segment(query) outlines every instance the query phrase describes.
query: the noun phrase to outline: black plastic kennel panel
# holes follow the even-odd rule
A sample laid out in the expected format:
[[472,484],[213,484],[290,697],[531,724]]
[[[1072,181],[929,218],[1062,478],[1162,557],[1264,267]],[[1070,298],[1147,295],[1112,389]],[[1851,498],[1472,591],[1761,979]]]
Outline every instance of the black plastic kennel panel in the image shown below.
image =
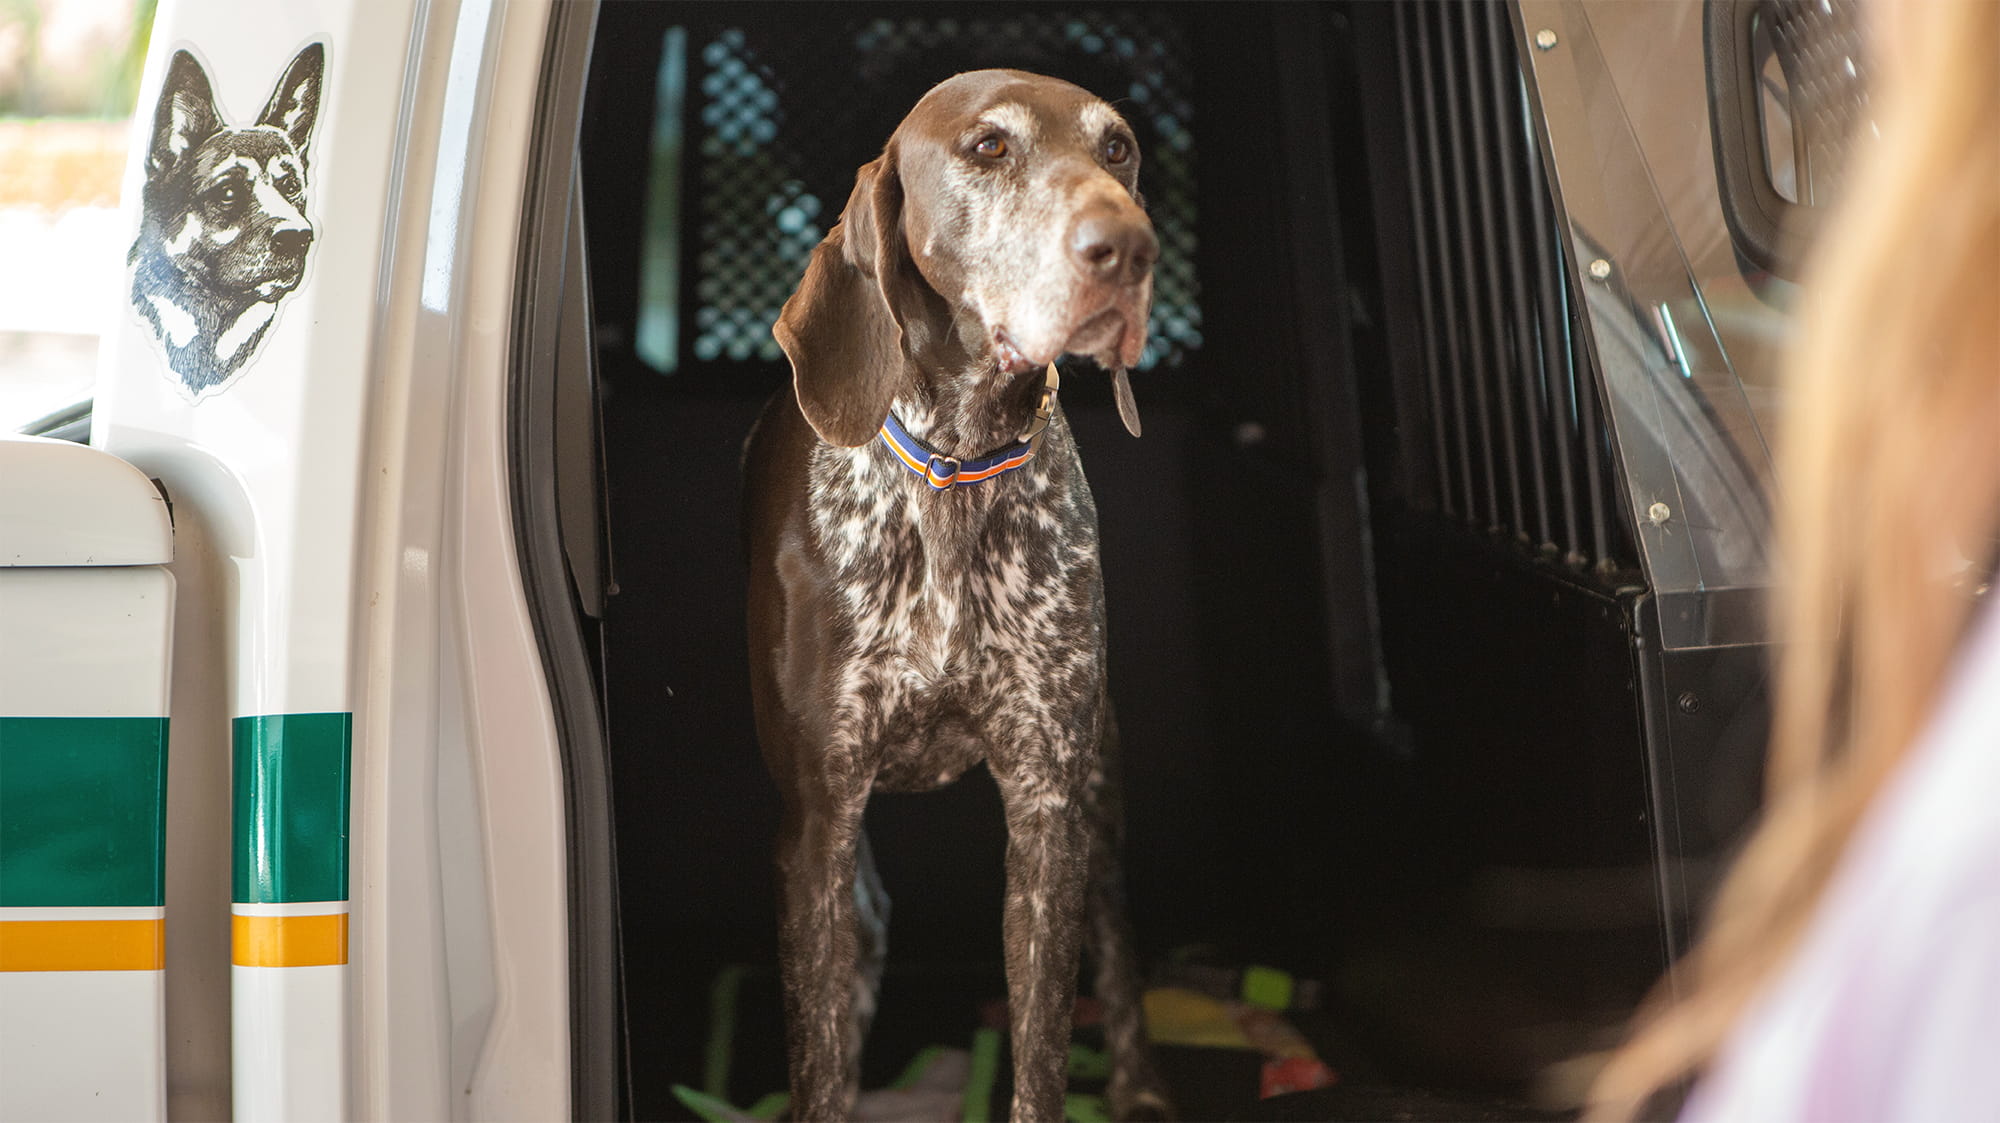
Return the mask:
[[[1358,1098],[1317,1118],[1418,1111],[1411,1086],[1448,1090],[1503,1119],[1540,1072],[1624,1016],[1682,939],[1708,871],[1754,804],[1762,717],[1769,360],[1788,286],[1740,251],[1703,123],[1716,111],[1700,9],[1565,0],[1269,5],[608,4],[599,13],[581,147],[616,589],[603,623],[634,1114],[679,1116],[670,1087],[722,1075],[738,1103],[781,1085],[770,850],[777,805],[752,738],[743,638],[738,453],[753,416],[789,379],[768,327],[865,163],[924,89],[959,70],[1008,65],[1064,76],[1114,101],[1136,127],[1146,159],[1140,182],[1164,246],[1147,368],[1133,377],[1147,435],[1126,437],[1097,371],[1065,370],[1064,395],[1099,504],[1111,618],[1111,682],[1125,738],[1131,912],[1149,962],[1268,963],[1324,985],[1303,1025]],[[991,781],[979,771],[940,793],[876,798],[867,825],[894,905],[890,971],[865,1081],[876,1085],[998,981],[1002,829]],[[1259,1115],[1196,1075],[1190,1116]],[[722,1009],[733,1010],[727,1063],[712,1047]]]

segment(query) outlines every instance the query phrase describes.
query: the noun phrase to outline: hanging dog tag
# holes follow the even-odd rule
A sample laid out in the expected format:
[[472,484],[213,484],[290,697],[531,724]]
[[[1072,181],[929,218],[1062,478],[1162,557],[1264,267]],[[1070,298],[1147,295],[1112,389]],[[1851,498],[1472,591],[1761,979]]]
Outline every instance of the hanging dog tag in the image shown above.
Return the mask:
[[1128,432],[1135,438],[1141,436],[1141,424],[1126,371],[1122,369],[1112,371],[1112,376],[1115,400],[1120,418]]

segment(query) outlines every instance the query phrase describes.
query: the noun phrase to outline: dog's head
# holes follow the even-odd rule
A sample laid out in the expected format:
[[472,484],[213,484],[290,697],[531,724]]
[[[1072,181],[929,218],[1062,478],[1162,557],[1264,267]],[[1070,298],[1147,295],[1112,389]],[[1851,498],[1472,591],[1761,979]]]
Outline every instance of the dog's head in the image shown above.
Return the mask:
[[806,277],[773,330],[793,364],[801,408],[820,435],[833,444],[857,445],[872,437],[894,393],[892,356],[925,348],[942,318],[1001,371],[1016,373],[1040,367],[1063,354],[1086,355],[1114,373],[1127,425],[1137,431],[1124,374],[1143,354],[1158,243],[1136,187],[1140,156],[1133,130],[1111,106],[1068,82],[1018,71],[990,70],[960,74],[927,92],[895,131],[881,157],[861,169],[840,223],[816,251]]
[[132,256],[151,258],[171,271],[176,289],[187,299],[212,302],[224,310],[280,299],[299,285],[315,231],[303,208],[309,170],[308,143],[317,118],[324,62],[324,47],[316,42],[300,51],[285,70],[261,115],[251,127],[235,128],[223,121],[204,68],[187,50],[174,53],[156,110],[147,157],[141,232]]

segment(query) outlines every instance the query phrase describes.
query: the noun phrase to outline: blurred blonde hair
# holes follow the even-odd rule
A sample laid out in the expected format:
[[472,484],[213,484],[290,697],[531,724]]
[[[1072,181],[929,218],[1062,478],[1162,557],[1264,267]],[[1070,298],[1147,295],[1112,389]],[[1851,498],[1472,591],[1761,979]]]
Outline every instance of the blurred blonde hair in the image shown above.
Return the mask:
[[1878,77],[1870,95],[1881,139],[1858,138],[1857,158],[1805,281],[1796,342],[1788,357],[1785,426],[1779,437],[1780,539],[1786,572],[1773,604],[1779,650],[1765,817],[1720,890],[1705,934],[1681,964],[1680,994],[1658,991],[1641,1014],[1637,1031],[1602,1070],[1590,1093],[1590,1119],[1630,1118],[1654,1095],[1707,1066],[1738,1017],[1787,963],[1863,814],[1921,730],[1976,602],[1969,587],[1990,576],[2000,511],[2000,75],[1994,66],[2000,19],[1997,0],[1905,0],[1876,6]]

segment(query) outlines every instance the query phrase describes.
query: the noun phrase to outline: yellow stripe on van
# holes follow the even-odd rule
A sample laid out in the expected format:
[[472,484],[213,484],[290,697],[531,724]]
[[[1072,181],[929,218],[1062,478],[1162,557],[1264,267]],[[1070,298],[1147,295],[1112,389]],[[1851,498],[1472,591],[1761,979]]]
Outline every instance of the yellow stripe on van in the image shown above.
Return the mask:
[[291,967],[337,965],[347,963],[348,914],[281,916],[232,915],[233,963],[240,966],[265,967]]
[[156,918],[128,920],[34,920],[0,921],[0,971],[161,970],[164,963],[164,921]]

